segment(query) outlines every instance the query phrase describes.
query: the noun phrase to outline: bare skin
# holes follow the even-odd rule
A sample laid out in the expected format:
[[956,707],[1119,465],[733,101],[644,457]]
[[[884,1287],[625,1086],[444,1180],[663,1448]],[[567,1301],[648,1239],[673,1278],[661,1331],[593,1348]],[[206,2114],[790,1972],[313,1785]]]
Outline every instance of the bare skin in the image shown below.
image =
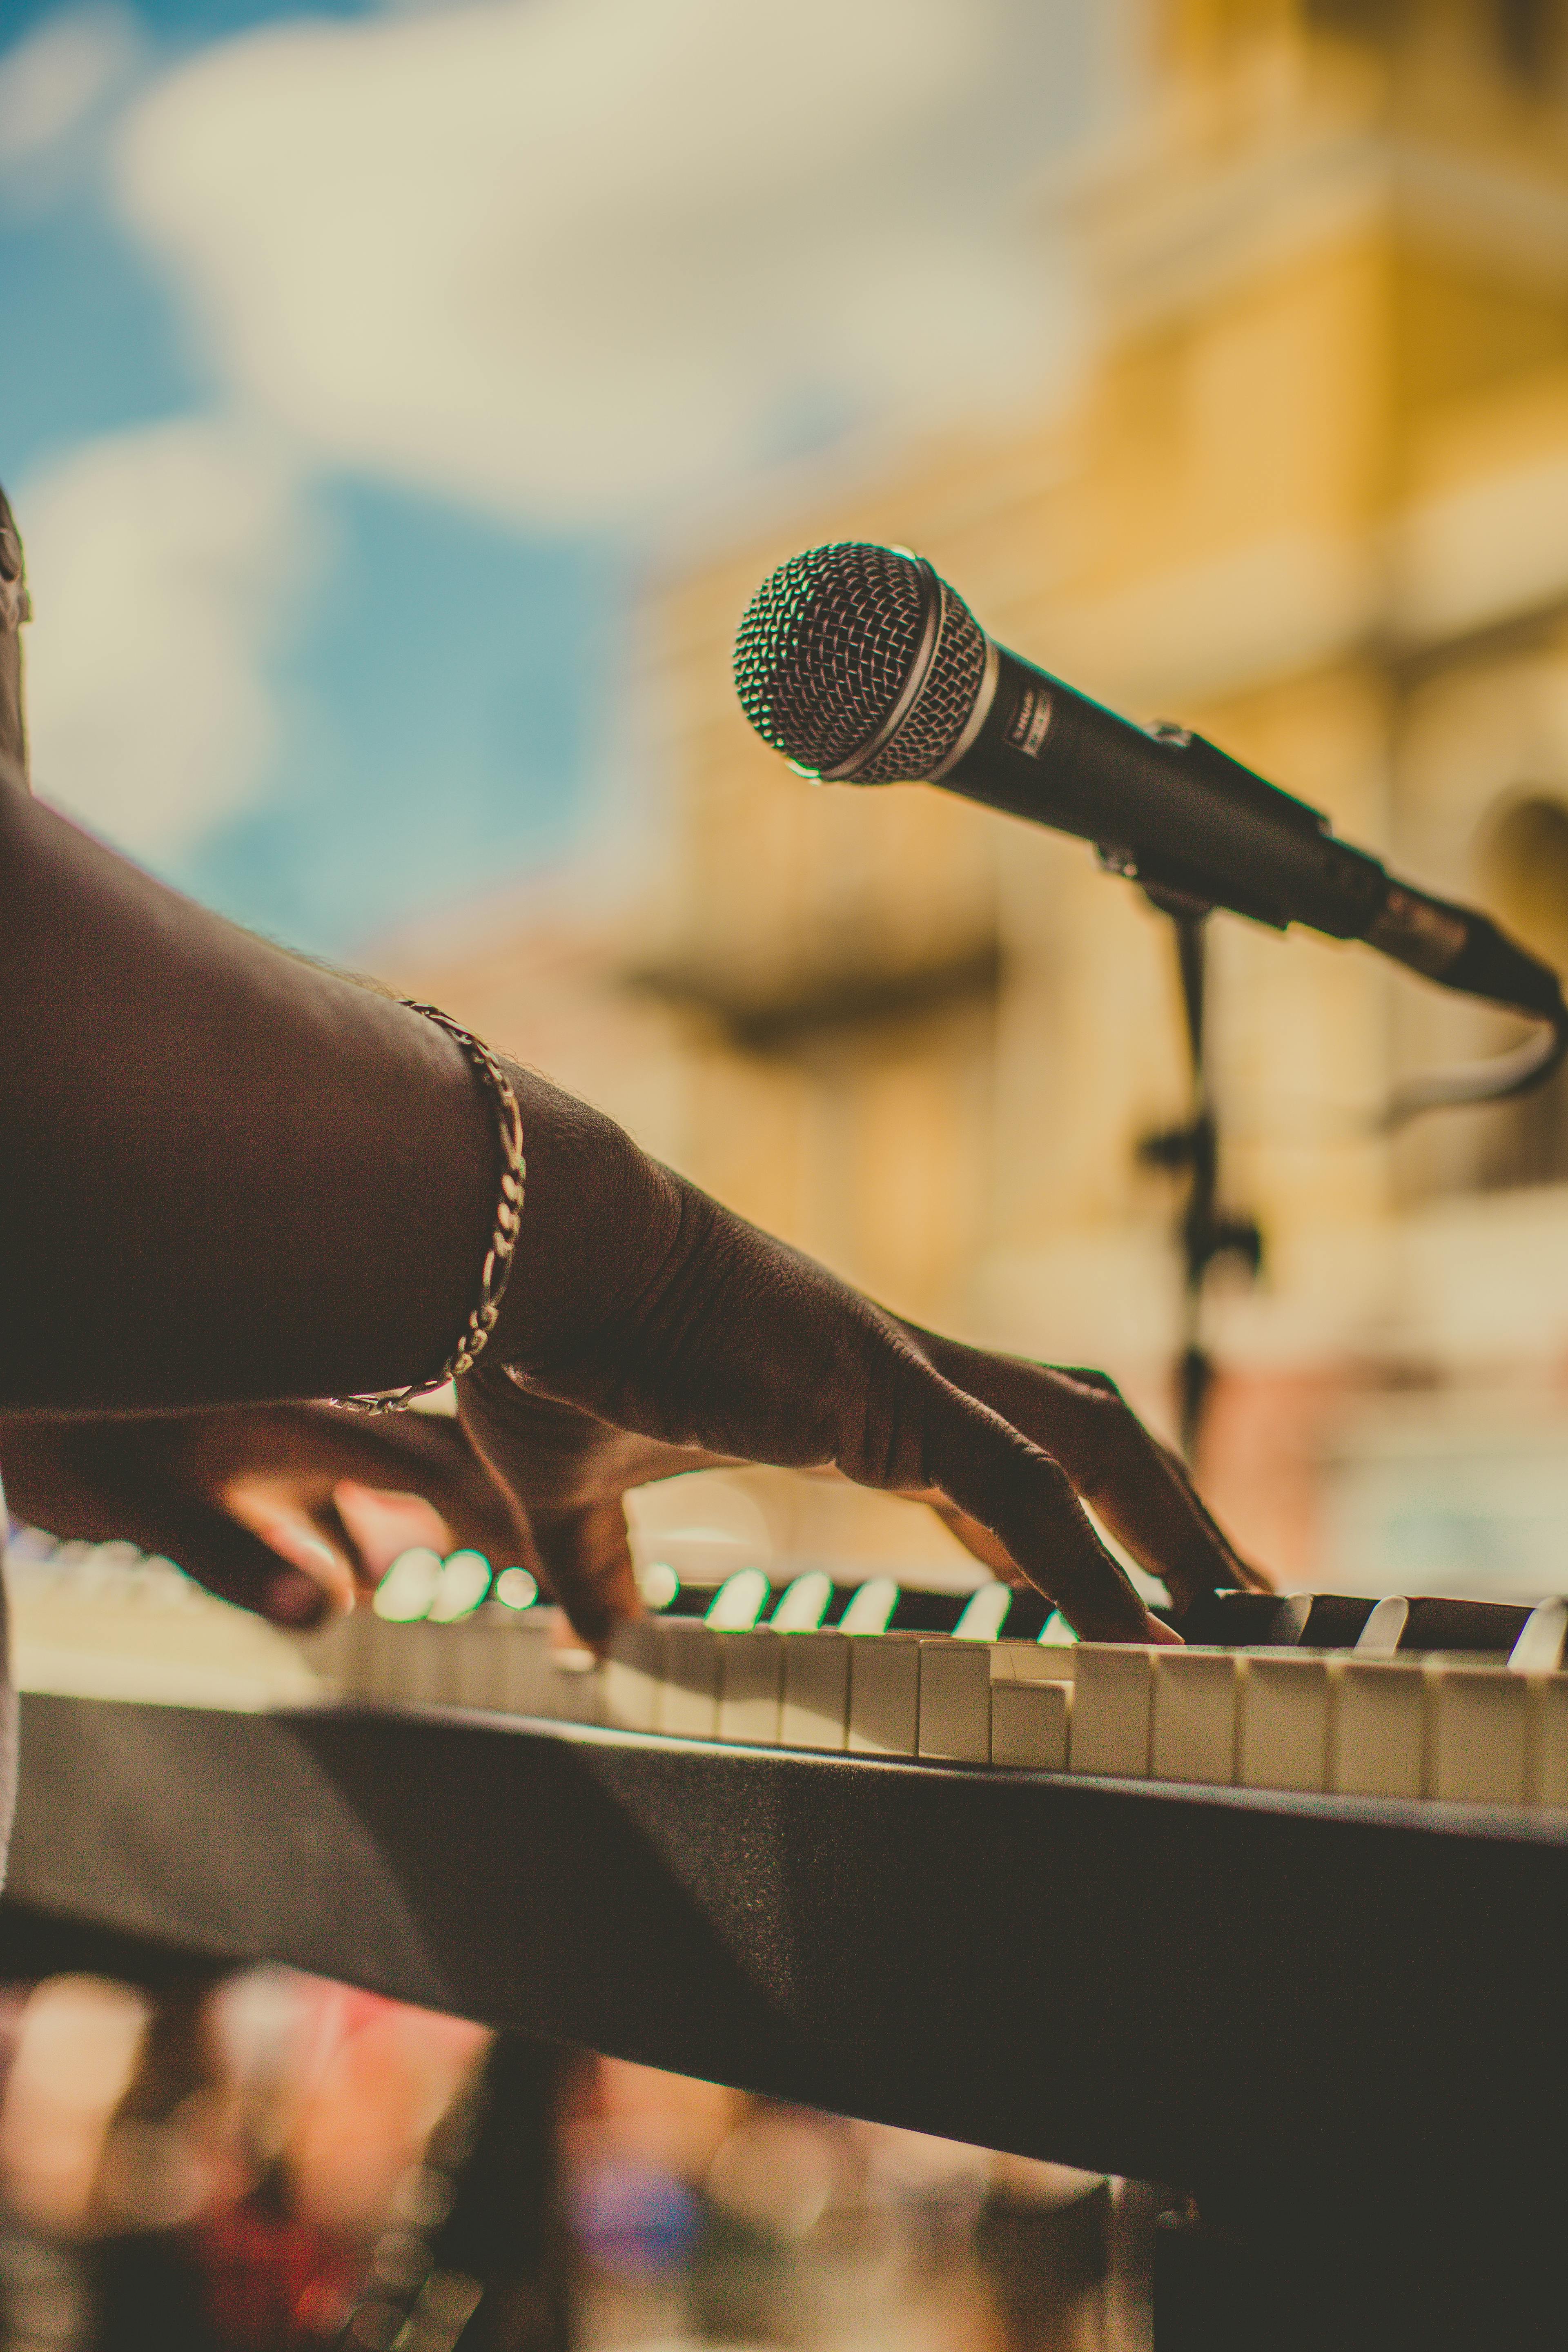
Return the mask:
[[635,1601],[621,1500],[626,1486],[713,1460],[765,1462],[930,1500],[987,1562],[1047,1591],[1082,1633],[1165,1640],[1086,1515],[1085,1503],[1184,1601],[1220,1585],[1258,1581],[1103,1376],[997,1357],[904,1323],[647,1158],[615,1123],[514,1065],[530,1168],[516,1272],[488,1351],[462,1388],[460,1428],[365,1425],[299,1401],[399,1388],[437,1373],[470,1311],[494,1214],[500,1169],[490,1108],[460,1047],[435,1025],[365,987],[300,961],[181,898],[30,797],[26,788],[13,541],[8,601],[0,597],[0,933],[6,961],[0,1044],[0,1456],[16,1507],[64,1533],[115,1533],[171,1553],[219,1589],[295,1622],[312,1602],[299,1576],[339,1604],[369,1570],[342,1497],[346,1486],[420,1493],[457,1537],[540,1561],[581,1631],[596,1641]]

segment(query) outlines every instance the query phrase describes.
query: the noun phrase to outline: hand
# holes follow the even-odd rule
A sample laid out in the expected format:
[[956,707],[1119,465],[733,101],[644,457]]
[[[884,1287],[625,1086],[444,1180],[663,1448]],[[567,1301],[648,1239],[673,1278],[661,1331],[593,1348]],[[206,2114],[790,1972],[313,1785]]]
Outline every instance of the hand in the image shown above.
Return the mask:
[[525,1523],[453,1420],[423,1413],[370,1419],[322,1405],[289,1403],[134,1418],[7,1417],[0,1421],[0,1465],[11,1509],[53,1534],[98,1541],[123,1539],[172,1559],[210,1590],[281,1624],[300,1628],[318,1622],[372,1589],[395,1551],[414,1541],[478,1548],[497,1567],[534,1559]]
[[[1082,1508],[1087,1500],[1140,1564],[1165,1579],[1179,1607],[1215,1587],[1268,1583],[1237,1554],[1197,1498],[1179,1462],[1148,1434],[1103,1374],[1048,1368],[966,1347],[892,1317],[790,1248],[752,1228],[669,1173],[647,1163],[650,1198],[638,1213],[632,1170],[619,1169],[616,1217],[607,1218],[580,1340],[564,1317],[549,1331],[506,1330],[459,1390],[459,1412],[476,1444],[526,1509],[540,1558],[553,1588],[585,1638],[602,1641],[613,1619],[637,1608],[621,1497],[627,1486],[687,1470],[744,1460],[838,1472],[860,1485],[931,1501],[998,1574],[1033,1583],[1088,1637],[1165,1642],[1178,1638],[1150,1616]],[[659,1229],[674,1234],[651,1276],[633,1258],[621,1298],[615,1298],[616,1235]]]

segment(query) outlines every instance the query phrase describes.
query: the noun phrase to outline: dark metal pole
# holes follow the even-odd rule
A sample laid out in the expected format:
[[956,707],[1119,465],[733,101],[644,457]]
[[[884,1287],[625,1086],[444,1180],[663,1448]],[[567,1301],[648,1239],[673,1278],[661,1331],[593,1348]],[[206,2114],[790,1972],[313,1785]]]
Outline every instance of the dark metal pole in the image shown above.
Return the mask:
[[1183,1126],[1144,1136],[1136,1147],[1141,1163],[1188,1174],[1187,1192],[1176,1230],[1184,1267],[1183,1321],[1175,1379],[1181,1443],[1187,1463],[1196,1465],[1215,1367],[1203,1340],[1203,1297],[1209,1271],[1216,1261],[1229,1256],[1256,1276],[1262,1263],[1261,1230],[1251,1216],[1222,1213],[1217,1201],[1219,1150],[1216,1118],[1208,1088],[1205,1052],[1207,907],[1150,886],[1145,896],[1171,920],[1174,932],[1189,1056],[1192,1109]]

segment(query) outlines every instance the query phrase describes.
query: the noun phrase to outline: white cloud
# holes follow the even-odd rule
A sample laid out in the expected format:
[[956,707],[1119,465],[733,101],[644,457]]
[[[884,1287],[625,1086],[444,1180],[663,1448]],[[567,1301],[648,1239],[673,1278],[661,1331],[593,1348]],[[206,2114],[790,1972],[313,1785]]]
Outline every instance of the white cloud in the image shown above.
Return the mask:
[[106,4],[55,14],[0,57],[0,175],[37,168],[74,137],[109,100],[119,94],[142,60],[142,45],[134,21],[126,8]]
[[1019,382],[1040,362],[1053,318],[1046,266],[993,216],[1020,136],[1049,150],[1049,92],[1019,92],[1037,42],[1019,26],[1052,16],[1030,0],[492,0],[349,24],[294,23],[224,44],[175,71],[132,110],[121,151],[120,192],[130,215],[189,289],[219,365],[238,395],[321,456],[546,520],[619,520],[659,510],[752,469],[788,441],[805,415],[947,414],[982,385]]
[[26,645],[34,780],[39,793],[138,856],[154,862],[182,854],[218,820],[247,804],[261,782],[275,738],[275,715],[260,668],[269,633],[289,591],[310,568],[315,550],[302,525],[291,469],[270,440],[238,427],[197,420],[129,432],[91,442],[22,488],[15,504],[25,532],[35,613]]

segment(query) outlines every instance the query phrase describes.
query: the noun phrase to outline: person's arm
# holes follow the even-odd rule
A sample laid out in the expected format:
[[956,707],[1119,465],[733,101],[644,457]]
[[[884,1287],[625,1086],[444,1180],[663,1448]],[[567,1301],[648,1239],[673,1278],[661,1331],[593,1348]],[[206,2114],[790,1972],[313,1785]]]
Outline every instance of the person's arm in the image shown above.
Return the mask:
[[431,1022],[366,989],[293,959],[185,900],[14,787],[0,785],[0,947],[5,971],[0,1076],[0,1409],[131,1409],[380,1390],[432,1377],[452,1351],[473,1304],[495,1212],[500,1161],[489,1101],[459,1046]]

